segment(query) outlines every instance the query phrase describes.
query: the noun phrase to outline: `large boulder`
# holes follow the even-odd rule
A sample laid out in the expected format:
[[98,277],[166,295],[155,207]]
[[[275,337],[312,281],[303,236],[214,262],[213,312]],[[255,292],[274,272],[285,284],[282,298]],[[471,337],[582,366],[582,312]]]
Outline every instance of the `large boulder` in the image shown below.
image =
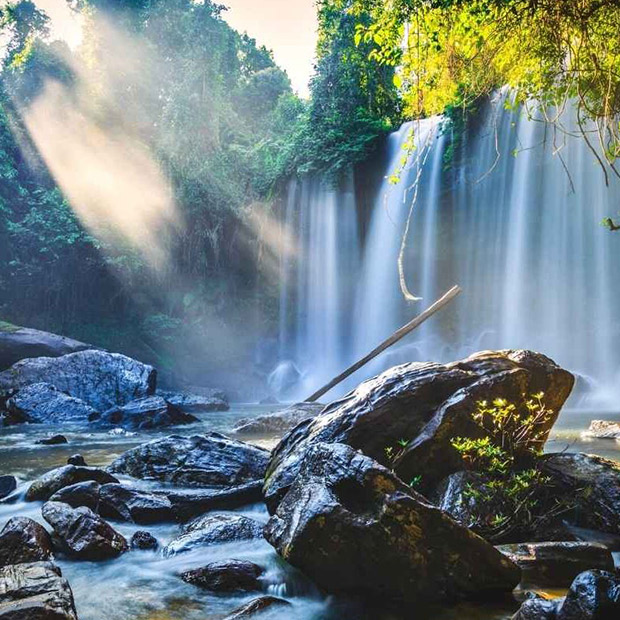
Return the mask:
[[586,438],[613,439],[620,439],[620,423],[611,421],[601,420],[592,420],[587,431],[582,432],[582,436]]
[[85,350],[55,358],[51,357],[41,357],[21,360],[0,374],[0,393],[18,390],[35,383],[49,383],[62,392],[81,400],[98,411],[104,411],[114,406],[121,405],[154,393],[156,382],[156,371],[150,366],[123,355],[96,350]]
[[77,620],[77,616],[72,593],[68,583],[62,577],[60,569],[48,562],[38,562],[7,566],[0,569],[0,620]]
[[542,472],[557,489],[560,496],[570,498],[573,510],[563,518],[570,520],[574,525],[620,536],[620,466],[617,462],[600,457],[581,453],[553,453],[543,456]]
[[121,405],[110,408],[99,417],[90,418],[98,424],[134,430],[145,430],[192,423],[198,421],[196,417],[181,410],[168,402],[160,396],[149,396]]
[[43,517],[51,526],[66,548],[67,553],[79,559],[97,561],[116,557],[128,550],[128,544],[124,537],[115,530],[90,509],[85,507],[73,508],[66,504],[59,502],[48,502],[43,505],[42,510]]
[[53,554],[52,541],[47,531],[38,523],[30,518],[22,517],[13,517],[6,524],[0,533],[0,566],[43,561],[49,560]]
[[503,351],[478,353],[464,360],[445,365],[433,363],[411,363],[397,366],[363,383],[343,398],[328,405],[318,417],[301,423],[283,439],[274,451],[268,470],[264,490],[269,509],[273,510],[295,478],[305,451],[316,442],[345,443],[393,469],[405,481],[421,478],[421,491],[428,492],[444,478],[462,468],[462,457],[451,444],[452,439],[459,436],[484,437],[485,431],[471,419],[479,401],[504,398],[523,409],[532,394],[545,392],[545,405],[552,413],[523,446],[524,450],[541,448],[573,384],[573,376],[543,355],[528,351]]
[[212,432],[204,435],[196,435],[185,437],[174,435],[147,443],[127,451],[111,464],[109,471],[142,479],[168,482],[181,486],[199,488],[229,488],[256,482],[263,478],[269,457],[269,451],[231,439],[221,434]]
[[157,391],[157,395],[162,397],[169,403],[183,412],[189,414],[204,413],[220,411],[227,411],[230,407],[223,393],[217,390],[205,390],[200,394],[179,392],[160,390]]
[[317,444],[308,450],[298,476],[265,528],[265,536],[283,558],[304,573],[327,592],[359,595],[392,604],[419,604],[420,600],[434,601],[470,598],[509,592],[520,582],[521,570],[487,542],[443,513],[406,485],[386,468],[348,446],[341,444]]
[[65,465],[48,472],[34,481],[30,486],[26,493],[25,498],[28,501],[45,501],[61,489],[79,483],[89,481],[94,481],[100,484],[113,483],[119,483],[118,479],[106,471],[95,467],[86,467],[70,465]]
[[252,418],[244,418],[237,423],[233,430],[234,433],[246,436],[253,435],[263,436],[266,435],[281,435],[289,431],[301,423],[309,419],[316,418],[325,407],[325,405],[319,403],[301,402],[292,405],[282,410],[259,416]]
[[0,322],[0,371],[4,370],[23,359],[41,357],[57,357],[76,352],[95,348],[82,342],[44,331],[14,326]]
[[260,577],[265,570],[252,562],[236,560],[212,562],[204,567],[187,571],[181,574],[183,581],[207,590],[218,592],[256,591],[261,589]]
[[79,399],[65,394],[49,383],[42,382],[28,385],[18,390],[16,394],[7,400],[6,409],[16,419],[20,418],[31,423],[45,423],[50,424],[72,422],[88,422],[89,418],[96,414],[95,409]]
[[605,570],[609,571],[614,569],[614,562],[611,552],[603,545],[592,543],[568,541],[570,542],[521,543],[496,547],[522,569],[522,583],[543,586],[568,587],[578,574],[591,569]]
[[189,523],[184,527],[181,535],[170,542],[164,549],[164,555],[171,556],[189,551],[197,547],[230,542],[263,538],[263,525],[257,521],[241,514],[233,513],[229,514],[208,514]]

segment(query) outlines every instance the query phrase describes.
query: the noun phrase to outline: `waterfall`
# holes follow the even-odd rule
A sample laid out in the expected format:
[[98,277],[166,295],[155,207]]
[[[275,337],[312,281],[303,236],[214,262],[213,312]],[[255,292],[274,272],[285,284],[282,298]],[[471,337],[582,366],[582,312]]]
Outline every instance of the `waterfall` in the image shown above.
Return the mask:
[[[415,360],[449,361],[485,348],[530,348],[543,352],[591,383],[598,406],[615,404],[620,367],[620,285],[613,271],[620,258],[620,236],[599,225],[602,217],[617,215],[620,207],[620,182],[611,174],[609,188],[594,157],[581,137],[559,133],[522,110],[504,111],[501,94],[455,142],[441,118],[406,124],[388,138],[385,176],[365,226],[358,226],[352,175],[337,189],[314,178],[291,182],[283,226],[294,232],[298,250],[294,261],[283,266],[281,347],[282,358],[294,361],[304,378],[288,396],[303,397],[368,351],[455,283],[462,285],[463,293],[453,304],[328,396],[334,397],[356,383],[392,364]],[[422,301],[406,301],[399,287],[398,263],[402,234],[415,195],[403,265],[408,286]],[[416,149],[405,149],[413,132]],[[566,117],[565,126],[574,130],[574,122]],[[397,182],[390,178],[399,169]]]

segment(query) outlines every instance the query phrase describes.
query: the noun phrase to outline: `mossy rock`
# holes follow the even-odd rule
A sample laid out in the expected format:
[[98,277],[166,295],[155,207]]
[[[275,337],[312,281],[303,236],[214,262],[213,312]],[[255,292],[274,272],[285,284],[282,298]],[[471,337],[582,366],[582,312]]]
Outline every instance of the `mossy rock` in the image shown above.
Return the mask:
[[17,332],[22,328],[20,327],[8,322],[0,320],[0,332],[13,333]]

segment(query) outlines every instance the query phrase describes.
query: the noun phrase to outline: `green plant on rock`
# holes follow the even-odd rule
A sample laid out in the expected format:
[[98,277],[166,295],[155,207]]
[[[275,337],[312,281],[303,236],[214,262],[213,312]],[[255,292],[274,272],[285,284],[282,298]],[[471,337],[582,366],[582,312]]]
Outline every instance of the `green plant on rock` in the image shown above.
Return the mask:
[[537,393],[527,400],[521,408],[505,399],[497,398],[491,402],[479,401],[470,417],[484,433],[484,437],[455,437],[450,442],[462,459],[464,468],[479,475],[478,480],[466,484],[461,501],[469,505],[470,515],[469,526],[487,539],[496,542],[509,540],[517,532],[532,531],[546,520],[550,519],[571,508],[566,501],[558,501],[548,489],[550,479],[541,472],[540,463],[541,447],[549,422],[554,413],[544,405],[544,393]]

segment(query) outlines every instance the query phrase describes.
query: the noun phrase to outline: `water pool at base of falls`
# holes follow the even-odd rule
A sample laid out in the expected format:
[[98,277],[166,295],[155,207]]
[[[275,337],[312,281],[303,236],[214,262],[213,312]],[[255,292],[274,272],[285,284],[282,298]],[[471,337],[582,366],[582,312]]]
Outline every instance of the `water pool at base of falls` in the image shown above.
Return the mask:
[[[206,546],[168,559],[158,551],[129,551],[118,559],[102,562],[77,562],[59,556],[56,560],[72,587],[80,620],[219,620],[259,594],[229,595],[214,595],[182,582],[177,573],[218,560],[237,559],[253,561],[265,568],[264,593],[286,598],[293,606],[264,613],[261,618],[277,620],[402,620],[410,618],[448,620],[508,620],[518,607],[517,601],[470,603],[416,611],[404,610],[402,614],[357,604],[337,597],[321,595],[308,580],[281,560],[267,542],[262,540]],[[234,405],[230,411],[200,415],[200,422],[183,427],[127,436],[117,436],[104,432],[88,432],[78,427],[52,428],[36,425],[0,429],[0,473],[17,475],[21,485],[12,501],[0,503],[0,528],[12,516],[27,516],[45,524],[41,516],[41,502],[24,502],[23,494],[32,480],[44,472],[64,464],[70,455],[80,452],[89,465],[105,466],[127,449],[155,438],[172,434],[188,435],[215,430],[228,434],[240,419],[259,415],[278,408],[273,406]],[[585,440],[580,437],[593,417],[620,421],[620,414],[564,411],[547,445],[549,451],[567,450],[588,452],[620,460],[620,444],[612,440]],[[164,545],[180,532],[177,524],[142,526],[111,522],[124,536],[129,537],[138,529],[147,529]],[[60,430],[68,438],[69,444],[57,446],[35,446],[35,441]],[[266,508],[258,503],[237,511],[262,521],[268,518]],[[267,447],[274,446],[279,437],[267,436],[257,438],[239,437]]]

